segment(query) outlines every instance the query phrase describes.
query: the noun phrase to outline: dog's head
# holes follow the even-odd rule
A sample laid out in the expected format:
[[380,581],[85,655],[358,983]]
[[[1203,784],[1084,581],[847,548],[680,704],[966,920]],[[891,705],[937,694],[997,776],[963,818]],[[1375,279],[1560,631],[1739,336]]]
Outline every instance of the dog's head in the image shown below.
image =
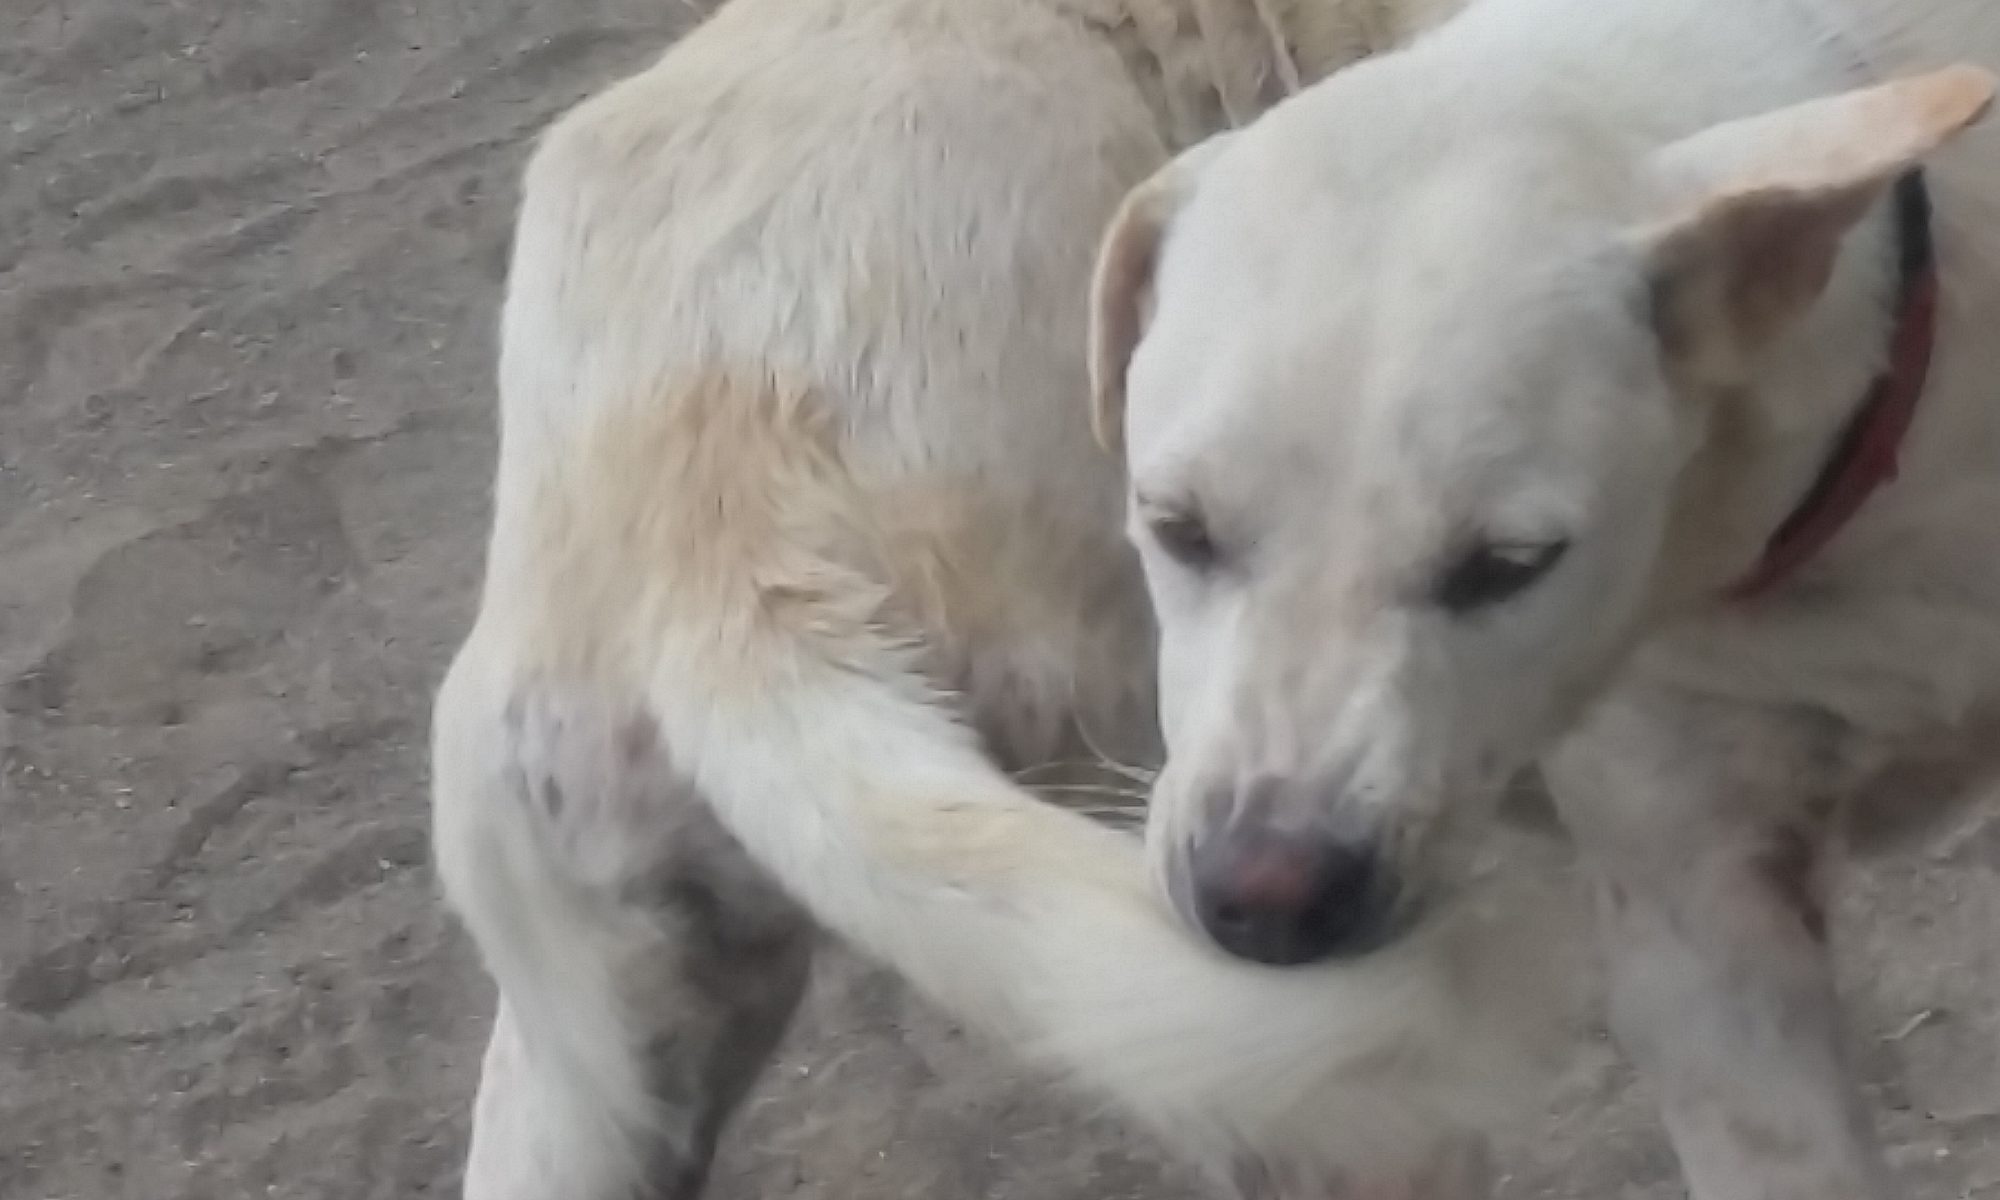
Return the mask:
[[1131,195],[1106,238],[1096,278],[1093,356],[1099,434],[1127,455],[1131,526],[1160,620],[1162,715],[1170,757],[1155,793],[1152,841],[1175,904],[1226,949],[1279,964],[1358,952],[1395,936],[1446,886],[1502,788],[1571,723],[1652,620],[1746,568],[1810,476],[1824,442],[1785,436],[1786,405],[1803,393],[1859,398],[1875,365],[1868,355],[1819,354],[1824,338],[1878,339],[1894,269],[1886,254],[1841,256],[1840,246],[1898,177],[1983,112],[1994,85],[1965,67],[1748,117],[1653,150],[1606,115],[1523,95],[1481,103],[1443,94],[1420,49],[1342,72],[1245,130],[1193,149]]

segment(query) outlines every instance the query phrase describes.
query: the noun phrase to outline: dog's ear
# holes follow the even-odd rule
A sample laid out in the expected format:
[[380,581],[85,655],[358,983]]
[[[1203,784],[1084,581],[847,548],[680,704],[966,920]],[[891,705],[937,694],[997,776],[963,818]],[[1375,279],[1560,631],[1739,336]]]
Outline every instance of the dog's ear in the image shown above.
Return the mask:
[[1101,242],[1092,282],[1089,352],[1093,429],[1099,443],[1114,454],[1122,450],[1127,371],[1152,312],[1155,264],[1173,218],[1191,194],[1200,171],[1234,134],[1221,134],[1185,151],[1131,191],[1117,210]]
[[1743,355],[1756,351],[1819,298],[1832,273],[1842,241],[1895,180],[1980,117],[1993,99],[1995,79],[1977,67],[1957,66],[1718,125],[1661,150],[1649,166],[1670,197],[1672,218],[1641,233],[1654,287],[1655,316],[1669,353],[1724,372],[1739,368]]

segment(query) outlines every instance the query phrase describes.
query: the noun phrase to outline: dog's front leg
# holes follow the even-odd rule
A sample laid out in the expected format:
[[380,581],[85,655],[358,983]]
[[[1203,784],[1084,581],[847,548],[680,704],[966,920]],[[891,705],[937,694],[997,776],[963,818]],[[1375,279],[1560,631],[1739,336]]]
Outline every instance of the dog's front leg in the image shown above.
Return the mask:
[[1598,882],[1613,1028],[1624,1050],[1657,1083],[1666,1124],[1695,1200],[1880,1200],[1892,1192],[1871,1123],[1848,1076],[1826,941],[1821,878],[1833,797],[1846,787],[1837,731],[1806,714],[1765,712],[1664,691],[1634,691],[1612,697],[1547,764],[1556,800]]

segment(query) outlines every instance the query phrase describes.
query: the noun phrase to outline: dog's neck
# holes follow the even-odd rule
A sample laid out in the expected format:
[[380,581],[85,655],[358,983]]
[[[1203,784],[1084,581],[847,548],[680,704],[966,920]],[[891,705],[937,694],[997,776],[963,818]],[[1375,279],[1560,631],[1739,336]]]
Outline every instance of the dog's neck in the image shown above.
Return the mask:
[[1155,116],[1166,144],[1176,152],[1219,132],[1246,124],[1299,88],[1360,59],[1396,47],[1460,9],[1467,0],[1058,0],[1058,5],[1108,38],[1119,48],[1129,72]]

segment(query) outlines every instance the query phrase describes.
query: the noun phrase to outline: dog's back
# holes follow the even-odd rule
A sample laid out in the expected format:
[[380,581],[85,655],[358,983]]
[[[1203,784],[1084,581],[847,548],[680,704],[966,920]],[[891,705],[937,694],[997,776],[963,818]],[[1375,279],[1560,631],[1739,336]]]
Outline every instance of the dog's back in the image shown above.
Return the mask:
[[[922,641],[933,681],[960,692],[1009,756],[1031,761],[1050,752],[1074,698],[1114,727],[1148,720],[1143,609],[1121,535],[1118,465],[1092,446],[1085,416],[1080,273],[1120,192],[1164,153],[1152,120],[1109,47],[1082,36],[1075,21],[1040,4],[943,6],[925,0],[805,5],[738,0],[644,73],[582,106],[551,131],[530,169],[505,323],[501,510],[490,589],[519,589],[504,542],[522,534],[504,518],[573,464],[573,445],[638,422],[749,470],[747,439],[808,440],[849,489],[849,527],[814,549],[883,589],[881,621]],[[663,504],[706,504],[695,479],[663,473],[653,488]],[[685,564],[630,561],[634,573],[685,574]]]

